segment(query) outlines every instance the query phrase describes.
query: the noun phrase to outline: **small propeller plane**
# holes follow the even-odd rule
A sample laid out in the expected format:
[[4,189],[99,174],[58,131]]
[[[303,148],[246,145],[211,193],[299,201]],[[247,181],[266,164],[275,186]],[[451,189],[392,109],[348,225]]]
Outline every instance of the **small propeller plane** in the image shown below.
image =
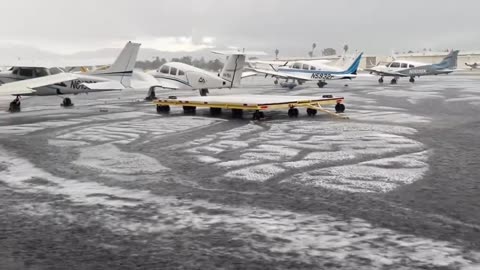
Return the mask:
[[217,74],[186,64],[178,62],[172,62],[166,63],[157,69],[149,73],[157,80],[150,89],[147,99],[155,99],[155,88],[160,88],[178,90],[178,89],[187,90],[199,90],[200,95],[204,96],[208,95],[210,89],[233,88],[239,86],[242,78],[256,75],[256,73],[250,72],[243,72],[247,54],[261,55],[265,53],[259,52],[221,51],[211,51],[216,54],[227,55],[227,60],[222,70]]
[[[126,88],[130,88],[130,81],[140,46],[140,44],[136,43],[128,42],[116,60],[110,67],[106,69],[83,73],[68,73],[58,67],[26,66],[13,66],[8,71],[0,72],[0,95],[12,95],[17,97],[10,103],[9,112],[19,112],[21,108],[20,96],[45,96],[56,95],[60,96],[72,94],[89,93],[93,92],[121,90]],[[62,101],[62,106],[68,107],[73,105],[70,98],[66,97]]]
[[454,72],[457,67],[457,60],[459,51],[455,50],[450,52],[440,63],[434,64],[423,63],[404,60],[396,60],[386,63],[381,63],[374,67],[365,70],[373,74],[380,76],[378,83],[384,83],[383,77],[387,76],[392,77],[391,84],[396,84],[400,77],[410,77],[409,81],[414,84],[415,80],[415,77],[444,74],[448,74]]
[[[277,84],[279,78],[287,80],[283,83],[280,83],[281,86],[291,89],[297,86],[296,80],[300,85],[307,81],[318,81],[317,86],[322,89],[327,84],[326,80],[352,79],[358,77],[357,73],[363,53],[359,53],[346,67],[340,67],[335,63],[331,64],[329,60],[299,60],[292,63],[288,61],[283,65],[275,67],[273,64],[266,61],[256,61],[256,63],[269,64],[272,69],[261,69],[253,67],[250,69],[259,74],[264,74],[266,77],[271,76],[276,78],[275,84]],[[344,61],[344,59],[340,59],[339,61]]]

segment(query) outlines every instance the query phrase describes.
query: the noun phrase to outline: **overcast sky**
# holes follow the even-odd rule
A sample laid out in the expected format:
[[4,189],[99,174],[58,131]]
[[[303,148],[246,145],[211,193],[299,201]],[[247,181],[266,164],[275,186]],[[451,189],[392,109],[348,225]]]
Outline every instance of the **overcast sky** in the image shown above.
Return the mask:
[[61,53],[69,53],[108,47],[122,47],[127,40],[141,41],[144,47],[170,51],[190,51],[203,48],[233,46],[272,53],[276,47],[285,55],[306,54],[314,41],[319,49],[328,47],[341,48],[343,43],[348,43],[350,48],[372,53],[389,54],[393,49],[398,51],[426,48],[438,49],[455,48],[471,50],[480,48],[480,0],[439,1],[435,0],[399,0],[395,1],[375,0],[276,0],[246,0],[242,1],[214,0],[60,0],[26,0],[20,1],[0,0],[1,10],[0,47],[26,45]]

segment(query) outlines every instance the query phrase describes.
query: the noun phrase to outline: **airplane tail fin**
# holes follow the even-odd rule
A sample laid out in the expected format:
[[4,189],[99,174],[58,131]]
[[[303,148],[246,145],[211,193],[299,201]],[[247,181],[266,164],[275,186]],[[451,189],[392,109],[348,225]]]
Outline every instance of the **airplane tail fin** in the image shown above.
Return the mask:
[[267,55],[263,52],[259,51],[243,51],[241,52],[233,50],[231,51],[211,51],[216,54],[228,55],[227,60],[224,66],[219,75],[223,79],[230,83],[230,87],[236,87],[240,86],[242,75],[246,62],[246,55]]
[[223,68],[220,73],[220,77],[225,80],[229,82],[231,87],[236,87],[240,86],[240,84],[242,76],[243,69],[245,65],[246,57],[246,56],[247,55],[238,53],[239,54],[233,54],[229,55],[225,64]]
[[141,44],[137,43],[128,42],[123,49],[113,64],[108,68],[104,70],[94,72],[92,75],[96,75],[109,78],[110,79],[118,81],[126,87],[130,87],[130,79],[132,75],[135,65],[139,50]]
[[449,69],[456,69],[457,67],[457,62],[458,58],[459,50],[453,50],[455,51],[451,51],[441,62],[437,64],[440,68]]
[[357,71],[359,67],[363,53],[360,53],[354,60],[351,64],[344,72],[344,73],[349,74],[357,74]]

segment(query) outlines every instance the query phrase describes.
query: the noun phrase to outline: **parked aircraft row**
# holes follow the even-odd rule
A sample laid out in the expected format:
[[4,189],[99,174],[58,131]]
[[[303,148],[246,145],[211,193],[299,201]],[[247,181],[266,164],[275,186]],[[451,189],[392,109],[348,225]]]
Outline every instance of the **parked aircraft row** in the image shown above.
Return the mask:
[[[307,81],[316,81],[318,86],[322,88],[327,84],[326,80],[335,80],[352,79],[362,76],[380,75],[379,83],[383,83],[383,77],[388,76],[394,77],[390,83],[395,84],[400,77],[410,77],[410,82],[414,82],[416,77],[452,73],[456,68],[458,51],[453,51],[438,64],[429,64],[407,61],[395,60],[389,63],[382,63],[367,70],[371,74],[358,74],[362,52],[351,58],[344,56],[337,60],[313,59],[266,60],[246,61],[246,55],[257,55],[262,53],[233,51],[225,52],[214,51],[214,53],[226,55],[227,59],[223,68],[219,73],[213,73],[182,63],[174,62],[166,63],[156,70],[146,73],[138,74],[142,81],[143,88],[149,89],[149,95],[151,99],[155,98],[155,89],[183,89],[199,90],[200,96],[208,95],[208,89],[231,88],[240,86],[241,78],[258,75],[275,77],[275,85],[282,79],[286,81],[279,83],[283,87],[292,88]],[[21,103],[20,96],[31,96],[64,95],[108,91],[115,91],[132,88],[131,80],[140,45],[136,43],[128,42],[114,62],[109,67],[87,72],[66,72],[61,67],[49,66],[25,65],[12,67],[8,70],[0,72],[0,95],[12,95],[17,97],[10,103],[10,111],[20,111]],[[62,105],[67,107],[73,105],[70,97],[64,97]],[[258,68],[258,64],[266,65],[270,68]]]

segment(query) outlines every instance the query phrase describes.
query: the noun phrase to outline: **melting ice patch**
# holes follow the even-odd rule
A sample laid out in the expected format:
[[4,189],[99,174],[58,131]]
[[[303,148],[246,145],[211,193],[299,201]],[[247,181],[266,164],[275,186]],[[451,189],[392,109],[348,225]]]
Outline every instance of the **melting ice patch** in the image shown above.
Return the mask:
[[361,162],[355,165],[347,165],[331,167],[311,171],[293,176],[291,179],[283,180],[287,182],[322,187],[326,188],[352,192],[388,192],[402,185],[409,184],[422,178],[429,166],[426,164],[427,152],[421,152],[394,157]]
[[[295,121],[293,122],[271,122],[260,127],[251,124],[209,136],[207,141],[203,138],[183,145],[185,152],[203,156],[199,161],[209,165],[233,169],[224,175],[228,178],[235,178],[250,181],[262,182],[281,175],[286,179],[277,179],[284,182],[355,192],[387,192],[401,185],[408,184],[421,178],[428,167],[425,159],[428,155],[423,144],[405,136],[415,134],[415,129],[399,126],[345,122],[324,122],[320,129],[317,121]],[[416,164],[412,167],[402,155],[410,154],[409,159]],[[302,170],[305,174],[297,177],[295,169]],[[385,161],[396,165],[386,168]],[[175,149],[182,149],[179,145]],[[387,174],[389,169],[392,175]],[[246,137],[239,139],[240,135]],[[223,140],[224,136],[229,140]]]
[[125,174],[129,175],[150,174],[168,170],[168,168],[164,167],[155,159],[139,153],[123,152],[116,146],[112,144],[105,144],[89,147],[81,148],[78,160],[74,161],[74,164],[96,170],[104,173]]

